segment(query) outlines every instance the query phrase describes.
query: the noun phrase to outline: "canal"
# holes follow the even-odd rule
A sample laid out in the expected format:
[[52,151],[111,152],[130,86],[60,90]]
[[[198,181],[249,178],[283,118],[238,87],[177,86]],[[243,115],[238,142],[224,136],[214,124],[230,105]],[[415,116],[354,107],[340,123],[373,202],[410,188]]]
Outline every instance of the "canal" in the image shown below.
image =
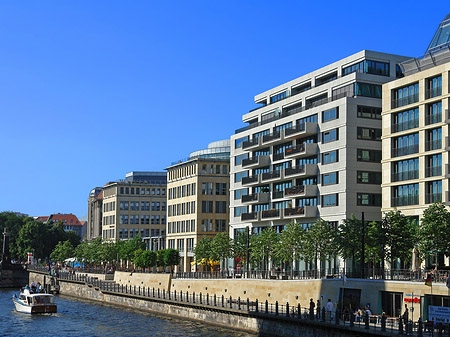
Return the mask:
[[89,301],[82,301],[57,295],[58,314],[36,315],[23,314],[15,311],[11,298],[14,294],[18,294],[18,290],[0,289],[0,336],[37,336],[41,337],[54,336],[134,336],[138,337],[143,336],[215,336],[230,336],[249,337],[255,335],[239,331],[212,326],[196,322],[149,314],[131,310],[102,305]]

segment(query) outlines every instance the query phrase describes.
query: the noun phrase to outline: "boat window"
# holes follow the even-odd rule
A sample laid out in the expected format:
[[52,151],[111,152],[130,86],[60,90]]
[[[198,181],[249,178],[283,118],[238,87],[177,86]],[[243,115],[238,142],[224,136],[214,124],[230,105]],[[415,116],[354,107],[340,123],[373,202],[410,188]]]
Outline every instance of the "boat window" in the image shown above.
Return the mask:
[[31,297],[27,297],[28,304],[30,304],[31,306],[32,301]]

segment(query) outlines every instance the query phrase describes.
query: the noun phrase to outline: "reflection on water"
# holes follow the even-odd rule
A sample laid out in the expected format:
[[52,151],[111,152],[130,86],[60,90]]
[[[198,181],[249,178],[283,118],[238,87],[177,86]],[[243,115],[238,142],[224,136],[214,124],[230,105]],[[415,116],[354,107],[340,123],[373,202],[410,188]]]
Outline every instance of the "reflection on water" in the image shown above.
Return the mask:
[[0,336],[37,336],[41,337],[52,336],[162,336],[232,336],[249,337],[254,335],[242,332],[202,324],[202,323],[143,313],[134,310],[102,305],[89,301],[81,301],[66,297],[59,296],[55,299],[58,306],[58,314],[31,315],[16,312],[11,299],[14,294],[18,294],[18,290],[0,290]]

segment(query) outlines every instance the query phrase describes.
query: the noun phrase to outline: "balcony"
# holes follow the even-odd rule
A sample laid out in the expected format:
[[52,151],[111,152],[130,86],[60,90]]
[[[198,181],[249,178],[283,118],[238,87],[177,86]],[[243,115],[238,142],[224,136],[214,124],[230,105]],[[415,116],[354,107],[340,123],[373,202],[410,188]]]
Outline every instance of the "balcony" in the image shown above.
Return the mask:
[[250,139],[242,143],[242,148],[245,149],[250,149],[257,148],[260,144],[260,138],[262,137],[255,137],[257,138]]
[[419,196],[417,195],[410,195],[412,196],[394,197],[391,201],[392,207],[404,206],[417,205],[419,204]]
[[412,129],[414,128],[418,128],[419,126],[419,120],[417,119],[413,119],[415,120],[410,120],[405,122],[396,124],[392,124],[391,131],[391,133],[394,133]]
[[442,114],[440,113],[434,113],[436,114],[426,115],[425,118],[425,125],[429,125],[442,122]]
[[303,143],[291,148],[286,149],[285,152],[285,158],[299,158],[312,155],[317,154],[318,148],[318,147],[317,143]]
[[419,97],[418,93],[416,94],[411,95],[398,99],[393,99],[391,104],[392,108],[393,109],[411,104],[416,103],[419,101]]
[[317,206],[303,206],[305,207],[300,207],[288,208],[284,209],[284,218],[298,218],[302,217],[307,218],[315,218],[317,215]]
[[242,179],[242,185],[256,185],[260,183],[260,175],[252,175],[254,176],[244,177]]
[[262,141],[264,144],[265,146],[267,143],[271,143],[277,141],[281,141],[282,139],[281,134],[278,130],[278,132],[273,132],[273,133],[268,135],[264,135]]
[[257,221],[258,219],[258,212],[251,212],[249,213],[242,213],[241,216],[241,221]]
[[301,186],[297,186],[285,189],[284,194],[285,198],[294,198],[302,196],[317,196],[317,185],[299,185]]
[[438,86],[433,88],[427,89],[426,88],[425,94],[425,98],[428,99],[440,96],[442,95],[442,87],[440,86]]
[[419,177],[419,171],[417,170],[410,170],[412,171],[394,172],[392,173],[391,178],[391,182],[395,182],[409,180],[418,179]]
[[261,217],[262,219],[273,218],[278,218],[280,215],[280,210],[278,209],[272,209],[270,210],[266,210],[261,212]]
[[287,128],[283,131],[285,131],[285,139],[296,137],[304,137],[313,135],[318,133],[318,128],[317,123],[316,123],[306,122],[308,123],[303,123],[297,124],[291,128]]
[[414,154],[419,152],[419,146],[418,144],[414,144],[414,145],[407,146],[396,148],[392,148],[392,157],[395,157],[407,155]]
[[450,124],[450,119],[449,110],[445,110],[445,123]]
[[305,177],[312,176],[316,176],[317,174],[318,169],[317,164],[307,164],[305,165],[287,168],[284,171],[284,175],[287,176],[300,176]]
[[426,141],[425,144],[425,149],[426,151],[437,150],[442,148],[442,140],[440,139],[436,139],[438,140]]
[[262,174],[262,179],[260,180],[264,181],[273,180],[277,180],[281,178],[281,170],[276,170],[278,171],[274,171],[263,173]]
[[270,201],[270,193],[253,193],[255,194],[247,195],[243,195],[242,198],[242,203],[251,204],[268,204]]
[[426,167],[425,170],[425,177],[441,176],[442,174],[442,167],[440,166],[436,166],[432,167]]
[[280,153],[277,153],[273,154],[273,159],[274,163],[276,161],[283,160],[284,158],[284,152]]
[[435,202],[441,202],[442,200],[442,193],[426,193],[425,196],[425,203],[427,204],[431,204]]
[[272,199],[279,199],[284,198],[284,191],[276,191],[272,192]]
[[257,167],[268,166],[270,162],[270,157],[267,155],[261,155],[253,157],[247,159],[243,159],[242,162],[242,167],[253,168]]

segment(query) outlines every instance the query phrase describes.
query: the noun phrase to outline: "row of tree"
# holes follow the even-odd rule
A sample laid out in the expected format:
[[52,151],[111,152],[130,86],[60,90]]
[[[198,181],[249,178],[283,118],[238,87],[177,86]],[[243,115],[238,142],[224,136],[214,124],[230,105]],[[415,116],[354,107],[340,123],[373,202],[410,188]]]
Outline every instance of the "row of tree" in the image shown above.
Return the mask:
[[[75,248],[80,242],[80,237],[74,232],[68,232],[64,231],[64,226],[62,222],[54,223],[45,223],[37,221],[30,217],[17,215],[12,212],[2,212],[0,215],[0,230],[3,234],[3,229],[7,228],[9,233],[10,251],[12,259],[18,261],[26,261],[28,252],[33,252],[34,257],[38,259],[43,259],[48,258],[59,242],[69,241]],[[0,235],[0,248],[3,243],[3,235]]]
[[[410,266],[414,248],[421,259],[439,252],[446,254],[450,251],[450,242],[446,233],[450,233],[450,213],[442,203],[436,203],[429,206],[425,211],[419,224],[411,218],[405,216],[399,211],[392,211],[385,214],[382,221],[366,223],[364,227],[364,237],[365,261],[361,261],[362,251],[363,226],[361,221],[353,216],[334,227],[325,221],[321,219],[309,227],[304,227],[294,222],[288,223],[280,234],[270,227],[257,234],[248,235],[244,232],[237,235],[233,241],[225,234],[220,234],[213,238],[202,238],[194,249],[194,253],[196,261],[223,261],[229,257],[245,263],[248,255],[252,268],[267,270],[270,261],[277,263],[283,263],[290,267],[294,261],[303,260],[311,262],[311,268],[316,268],[316,262],[331,260],[339,256],[346,260],[350,260],[352,264],[352,270],[356,270],[356,266],[362,263],[381,268],[389,261],[392,267],[398,261],[403,269]],[[210,266],[216,265],[212,262]]]

